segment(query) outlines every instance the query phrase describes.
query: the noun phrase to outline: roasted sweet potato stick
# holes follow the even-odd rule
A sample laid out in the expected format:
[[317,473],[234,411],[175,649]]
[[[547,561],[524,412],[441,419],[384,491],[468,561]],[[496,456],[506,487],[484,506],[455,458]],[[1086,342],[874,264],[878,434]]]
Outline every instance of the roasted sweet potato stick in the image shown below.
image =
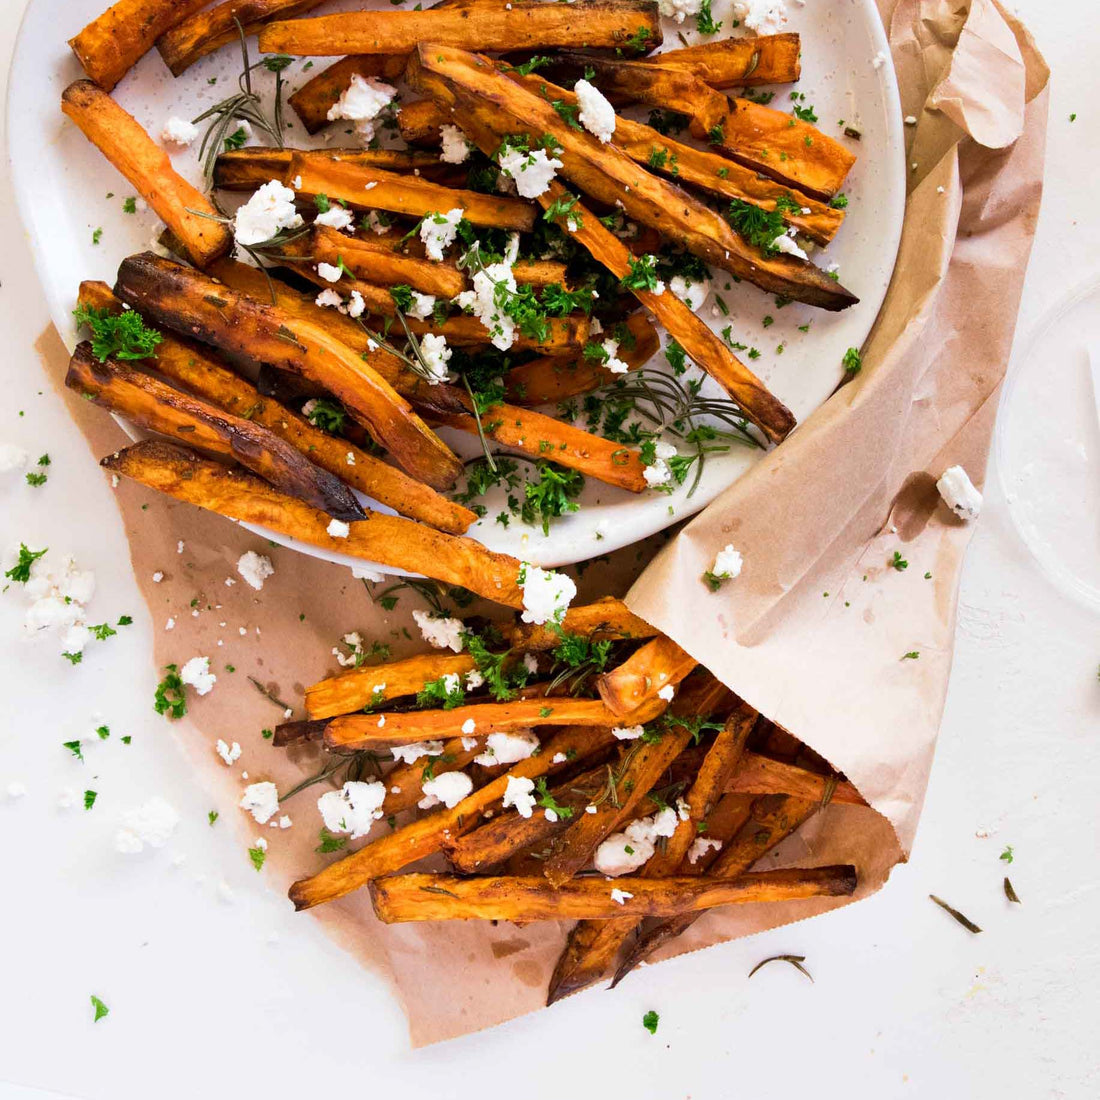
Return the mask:
[[[215,162],[213,181],[215,188],[236,191],[251,191],[273,179],[282,180],[294,156],[306,151],[252,146],[220,153]],[[449,165],[441,165],[438,155],[428,151],[421,152],[385,149],[330,149],[326,154],[368,168],[378,168],[395,173],[418,173],[430,179]]]
[[620,666],[598,678],[596,687],[610,712],[620,715],[633,710],[648,700],[656,697],[659,691],[678,684],[698,663],[668,637],[659,635],[640,648]]
[[421,758],[410,764],[396,764],[385,776],[387,791],[382,808],[385,814],[394,814],[414,808],[423,797],[423,783],[425,778],[463,769],[485,750],[480,740],[475,747],[467,748],[470,738],[453,738],[443,742],[442,752],[436,757]]
[[90,343],[80,343],[71,359],[65,385],[99,406],[119,414],[137,426],[185,442],[204,453],[238,462],[278,489],[343,522],[365,519],[366,513],[350,489],[330,473],[312,464],[302,453],[258,423],[228,413],[180,391],[126,364],[109,359],[103,364],[94,357]]
[[389,874],[440,849],[445,840],[476,826],[482,812],[499,804],[507,788],[509,777],[534,779],[552,774],[568,766],[567,760],[603,750],[614,741],[609,730],[598,731],[584,727],[558,731],[542,748],[540,753],[521,761],[450,809],[442,809],[377,839],[311,877],[295,883],[288,894],[299,911],[343,896],[363,886],[376,877]]
[[705,877],[674,877],[663,879],[623,877],[610,884],[604,878],[580,878],[554,888],[538,877],[472,877],[425,874],[393,875],[372,880],[370,885],[375,914],[385,923],[437,920],[470,919],[519,921],[631,917],[673,917],[683,914],[698,914],[721,905],[801,900],[818,897],[851,896],[857,884],[855,868],[848,864],[806,869],[790,869],[756,872],[733,880]]
[[308,134],[316,134],[331,123],[328,114],[349,86],[353,77],[374,78],[391,84],[401,78],[407,62],[407,54],[386,55],[375,54],[345,57],[322,70],[288,98],[288,104],[296,112]]
[[[272,399],[261,395],[258,390],[225,367],[202,347],[169,334],[163,335],[153,359],[157,371],[193,394],[269,430],[293,446],[315,464],[366,495],[403,515],[452,534],[462,534],[477,519],[472,512],[347,440],[327,433]],[[104,283],[82,282],[78,299],[81,305],[118,312],[123,306]]]
[[505,555],[493,553],[471,539],[451,536],[404,518],[373,512],[363,521],[350,524],[347,536],[329,534],[331,523],[325,514],[279,492],[252,475],[205,460],[184,449],[165,443],[146,441],[103,459],[100,465],[175,498],[246,523],[253,523],[329,550],[423,574],[446,583],[463,586],[503,605],[522,607],[522,592],[516,581],[521,563]]
[[866,802],[850,782],[817,774],[795,765],[772,759],[754,752],[746,752],[739,769],[730,780],[727,790],[733,792],[764,794],[784,793],[820,804],[828,802],[866,806]]
[[[599,700],[554,697],[497,703],[472,704],[445,710],[428,710],[344,715],[333,718],[325,729],[325,745],[332,751],[349,751],[458,736],[467,722],[473,719],[475,736],[540,726],[611,727],[619,721]],[[651,721],[664,709],[662,700],[628,716],[637,724]]]
[[287,53],[298,56],[335,56],[343,54],[398,54],[411,52],[422,42],[472,49],[520,51],[571,45],[642,52],[661,45],[662,35],[656,3],[640,0],[580,0],[567,6],[542,4],[536,0],[517,0],[509,5],[481,5],[437,11],[362,11],[268,24],[260,33],[259,46],[262,53]]
[[88,76],[104,91],[110,92],[126,74],[154,45],[157,38],[176,24],[205,6],[208,0],[120,0],[69,40],[69,44]]
[[649,60],[655,64],[688,71],[713,88],[742,87],[794,82],[801,77],[801,45],[798,33],[782,33],[757,37],[723,38],[687,47],[668,50],[651,56]]
[[219,214],[206,197],[176,173],[166,152],[158,146],[134,118],[92,81],[80,80],[68,86],[62,96],[62,110],[142,196],[182,243],[193,262],[202,267],[225,254],[232,245],[232,237],[227,227],[215,219]]
[[265,363],[304,375],[328,389],[408,473],[437,489],[451,487],[461,470],[461,463],[374,368],[320,326],[292,316],[277,306],[242,295],[219,282],[169,260],[147,253],[125,259],[120,267],[115,292],[125,302],[160,325],[164,325],[254,363]]
[[307,688],[305,694],[306,711],[311,719],[329,718],[358,711],[369,705],[375,705],[421,692],[425,684],[450,674],[463,676],[475,668],[475,662],[468,653],[448,654],[419,655],[379,665],[359,668],[321,681]]
[[516,622],[510,633],[510,645],[518,650],[539,651],[550,650],[561,644],[561,634],[582,636],[592,641],[652,638],[660,632],[631,612],[622,601],[612,597],[604,597],[591,604],[569,608],[559,630],[544,626]]
[[[755,862],[793,832],[817,810],[819,805],[783,795],[767,795],[755,800],[749,819],[734,838],[710,861],[705,873],[708,877],[740,882],[753,876],[745,874]],[[634,944],[614,975],[612,987],[660,946],[681,934],[694,922],[695,915],[683,914],[649,928]]]
[[453,209],[463,209],[463,215],[471,224],[525,232],[533,228],[537,211],[529,202],[519,199],[446,187],[415,176],[405,176],[341,159],[321,153],[296,153],[286,171],[284,182],[297,184],[293,190],[309,198],[322,194],[331,200],[343,202],[355,210],[378,209],[419,218],[429,214],[445,214]]
[[239,38],[238,23],[246,35],[254,35],[263,23],[278,16],[300,15],[317,7],[323,0],[226,0],[205,11],[197,12],[175,26],[160,37],[156,44],[161,56],[173,75],[178,77],[200,58]]

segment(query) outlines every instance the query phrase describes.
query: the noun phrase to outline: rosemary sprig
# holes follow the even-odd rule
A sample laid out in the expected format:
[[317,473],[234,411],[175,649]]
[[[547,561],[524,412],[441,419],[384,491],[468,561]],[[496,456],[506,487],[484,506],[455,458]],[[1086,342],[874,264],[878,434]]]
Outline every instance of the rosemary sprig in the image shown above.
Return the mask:
[[788,963],[798,970],[813,982],[814,980],[811,974],[804,966],[805,956],[788,955],[784,954],[766,958],[757,963],[748,974],[748,978],[751,978],[756,972],[769,963],[776,961],[783,961]]

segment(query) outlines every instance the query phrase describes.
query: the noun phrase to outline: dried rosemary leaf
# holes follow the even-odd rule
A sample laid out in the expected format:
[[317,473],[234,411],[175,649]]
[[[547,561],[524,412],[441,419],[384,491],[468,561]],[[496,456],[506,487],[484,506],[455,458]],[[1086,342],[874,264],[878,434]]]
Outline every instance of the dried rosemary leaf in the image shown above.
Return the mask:
[[1006,875],[1003,881],[1003,887],[1006,898],[1011,902],[1018,904],[1021,904],[1020,900],[1015,891],[1008,877]]
[[981,933],[982,929],[960,912],[937,896],[929,894],[930,899],[952,916],[955,920],[973,934]]
[[769,963],[776,961],[782,961],[787,962],[807,977],[812,982],[815,980],[806,968],[802,965],[805,960],[805,956],[799,956],[782,954],[767,958],[756,964],[748,974],[748,978],[751,978],[756,972]]

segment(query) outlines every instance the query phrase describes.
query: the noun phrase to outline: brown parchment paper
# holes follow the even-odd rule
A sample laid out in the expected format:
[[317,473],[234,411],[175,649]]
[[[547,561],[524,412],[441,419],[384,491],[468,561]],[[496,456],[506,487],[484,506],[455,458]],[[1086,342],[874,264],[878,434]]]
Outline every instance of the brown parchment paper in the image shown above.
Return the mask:
[[[626,593],[632,609],[667,632],[742,696],[845,771],[875,809],[831,805],[768,857],[768,865],[852,862],[860,872],[859,898],[879,888],[912,846],[946,691],[961,561],[971,531],[939,504],[933,483],[946,466],[960,462],[980,485],[1040,199],[1045,131],[1047,69],[1024,27],[993,0],[879,0],[900,82],[903,112],[920,120],[909,129],[910,192],[897,272],[864,352],[864,370],[772,453],[674,537],[656,537],[582,569],[579,600]],[[291,829],[262,828],[234,808],[246,783],[271,779],[284,793],[323,764],[315,748],[275,751],[260,731],[283,719],[283,708],[248,682],[248,676],[300,716],[303,687],[336,668],[331,646],[347,630],[391,644],[395,658],[420,649],[407,594],[390,614],[374,603],[348,570],[269,545],[230,522],[123,481],[116,488],[137,579],[152,614],[157,667],[207,654],[219,683],[172,728],[245,848],[263,834],[271,845],[263,876],[279,891],[319,863],[315,787],[286,803]],[[540,1007],[568,926],[465,923],[381,926],[362,892],[301,917],[316,920],[358,960],[386,978],[404,1004],[415,1046],[465,1034]],[[823,899],[710,912],[665,953],[675,954],[814,915],[848,901]],[[70,395],[69,406],[97,458],[128,442],[114,422]],[[731,542],[745,555],[742,576],[713,595],[699,581],[718,549]],[[270,555],[277,571],[257,594],[236,574],[235,561],[248,548]],[[61,387],[68,354],[52,329],[38,347],[50,379]],[[242,759],[228,769],[213,751],[217,738],[241,743]],[[886,566],[895,548],[911,563],[903,574]],[[481,603],[469,613],[501,614]]]

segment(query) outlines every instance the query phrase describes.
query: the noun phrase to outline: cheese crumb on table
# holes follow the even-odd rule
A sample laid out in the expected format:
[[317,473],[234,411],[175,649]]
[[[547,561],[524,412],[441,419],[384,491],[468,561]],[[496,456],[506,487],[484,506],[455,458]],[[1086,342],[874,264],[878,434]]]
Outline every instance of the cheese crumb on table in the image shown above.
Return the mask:
[[29,460],[28,452],[13,444],[5,443],[0,445],[0,473],[10,472],[24,468]]
[[240,744],[235,741],[230,745],[225,740],[219,739],[216,743],[216,751],[219,756],[227,766],[231,766],[242,756],[242,750]]
[[160,135],[162,141],[182,147],[190,145],[199,135],[199,130],[197,126],[188,120],[176,116],[172,116],[166,120],[162,128]]
[[139,854],[146,847],[161,848],[170,839],[180,820],[178,812],[162,796],[155,796],[140,805],[125,812],[122,817],[122,823],[115,836],[115,849],[125,854]]
[[974,519],[979,515],[983,500],[982,494],[974,485],[963,467],[956,465],[946,469],[936,484],[940,495],[949,508],[959,517],[965,519]]
[[209,671],[209,658],[204,656],[195,656],[185,663],[180,670],[180,678],[183,683],[194,687],[198,695],[203,696],[209,693],[217,682],[217,676]]
[[270,558],[249,549],[240,557],[237,563],[237,570],[240,576],[255,590],[261,590],[266,579],[274,574],[274,568]]
[[274,783],[267,781],[249,785],[245,790],[239,803],[239,807],[252,814],[253,818],[260,824],[265,824],[278,812],[279,806],[277,789]]

